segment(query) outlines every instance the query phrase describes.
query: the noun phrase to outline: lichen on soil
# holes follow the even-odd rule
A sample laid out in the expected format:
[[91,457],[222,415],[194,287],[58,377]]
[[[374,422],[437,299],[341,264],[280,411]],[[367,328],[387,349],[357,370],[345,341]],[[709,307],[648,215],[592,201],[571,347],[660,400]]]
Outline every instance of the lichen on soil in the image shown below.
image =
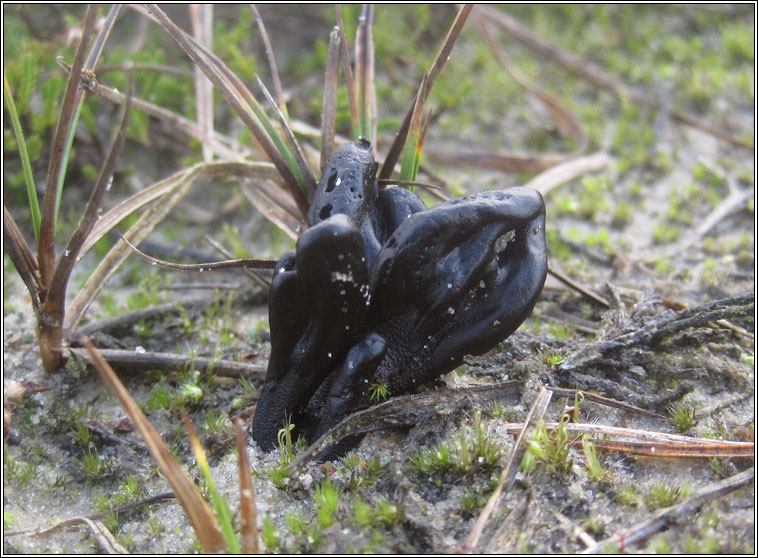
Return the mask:
[[[754,138],[754,12],[750,6],[520,6],[505,8],[537,33],[646,91],[661,102],[658,109],[618,100],[522,47],[513,46],[513,61],[527,76],[571,108],[584,128],[591,150],[609,152],[612,162],[601,170],[566,182],[546,197],[550,265],[606,299],[607,307],[550,278],[532,315],[518,331],[485,356],[466,358],[466,364],[426,388],[427,392],[518,380],[522,389],[508,401],[428,407],[414,425],[370,433],[348,457],[333,463],[311,463],[295,477],[274,482],[280,449],[265,454],[253,442],[247,450],[254,470],[259,527],[266,552],[341,552],[427,553],[460,551],[488,499],[515,441],[507,426],[524,420],[541,386],[578,388],[659,413],[654,417],[585,400],[580,406],[580,422],[724,440],[753,441],[755,417],[754,312],[684,329],[656,346],[631,344],[590,359],[585,351],[621,334],[672,320],[678,311],[755,292],[754,193],[699,238],[696,231],[720,203],[736,191],[754,191],[754,152],[674,119],[661,106],[683,110],[735,136]],[[116,508],[171,492],[138,436],[124,421],[124,413],[91,369],[72,358],[60,373],[45,374],[39,361],[28,294],[6,256],[3,263],[3,389],[12,424],[3,445],[4,553],[99,553],[104,548],[84,524],[41,535],[13,531],[45,528],[75,516],[97,517],[129,551],[137,553],[185,553],[199,550],[181,506],[172,497],[114,515]],[[693,491],[754,466],[754,459],[668,459],[598,452],[604,475],[593,479],[581,446],[572,446],[558,470],[539,462],[519,474],[488,522],[476,551],[500,553],[577,553],[587,547],[587,536],[598,542],[651,518],[658,509],[683,501]],[[185,309],[103,332],[113,347],[240,360],[265,369],[270,349],[264,293],[240,272],[189,275],[155,269],[130,257],[86,314],[88,323],[165,302],[179,302]],[[545,108],[529,99],[469,27],[462,36],[430,99],[440,109],[430,125],[426,143],[539,152],[569,150]],[[234,511],[238,503],[237,464],[230,418],[241,414],[248,422],[263,376],[241,381],[188,370],[175,372],[125,371],[119,375],[183,466],[200,479],[178,411],[186,407],[211,458],[213,477]],[[380,126],[385,148],[454,12],[452,6],[378,6],[375,32]],[[205,233],[238,243],[252,256],[277,258],[293,245],[244,202],[237,185],[198,184],[181,208],[150,239],[173,249],[203,249]],[[755,553],[755,491],[753,482],[709,502],[635,544],[614,549],[628,552]],[[261,6],[287,86],[305,85],[291,99],[290,113],[318,126],[318,84],[323,76],[323,53],[334,18],[332,8]],[[175,171],[200,150],[151,120],[144,135],[130,138],[108,204]],[[458,194],[522,184],[533,177],[467,167],[452,168],[421,159]],[[48,40],[65,29],[63,7],[41,24],[39,8],[6,5],[4,25],[13,25],[20,40]],[[14,149],[4,150],[4,201],[29,237],[33,237],[16,176],[21,168]],[[255,32],[231,32],[240,21],[255,24],[241,7],[217,7],[220,37],[225,32],[260,61],[265,59]],[[85,177],[98,152],[99,131],[78,136],[71,176]],[[74,186],[64,191],[61,228],[70,233],[76,208],[89,193]],[[202,281],[231,284],[234,288],[205,289],[206,303],[187,305],[198,294],[185,286]],[[180,65],[186,60],[149,28],[145,40]],[[491,461],[483,454],[466,463],[462,453],[476,451],[477,428],[497,457]],[[76,270],[69,292],[77,289],[100,255],[90,254]],[[555,396],[544,417],[555,422],[573,398]],[[12,401],[8,398],[21,382],[33,382],[47,389]],[[321,497],[326,482],[337,489],[336,507],[330,511]],[[100,100],[92,114],[112,125],[111,107]],[[44,146],[34,172],[43,178],[47,156]],[[33,95],[30,111],[41,110],[41,97]],[[404,28],[411,15],[419,25],[413,33]],[[224,115],[219,125],[240,129]],[[235,195],[242,201],[231,209],[225,204]]]

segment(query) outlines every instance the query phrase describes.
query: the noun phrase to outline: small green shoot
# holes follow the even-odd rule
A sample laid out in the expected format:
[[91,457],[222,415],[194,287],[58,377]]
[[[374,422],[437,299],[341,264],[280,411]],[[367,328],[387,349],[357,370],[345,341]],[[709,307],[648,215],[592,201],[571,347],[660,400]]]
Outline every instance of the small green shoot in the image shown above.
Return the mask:
[[386,384],[379,382],[375,382],[369,385],[369,389],[371,394],[370,399],[372,401],[379,402],[384,401],[388,398],[389,394],[388,388]]
[[153,536],[157,536],[161,534],[164,530],[163,526],[159,520],[155,516],[151,516],[148,521],[148,533]]
[[559,352],[555,351],[548,351],[550,350],[542,352],[542,359],[543,363],[549,366],[555,366],[564,360],[565,357]]
[[541,464],[549,471],[553,473],[563,473],[571,470],[572,462],[569,452],[569,437],[567,425],[571,417],[567,414],[562,414],[560,420],[559,426],[550,433],[547,429],[545,423],[542,419],[537,425],[531,439],[528,444],[527,450],[522,461],[522,469],[526,472],[531,471],[535,464]]
[[102,519],[103,523],[110,532],[115,532],[119,525],[119,520],[117,511],[110,509],[105,511]]
[[596,482],[602,482],[607,480],[609,475],[600,462],[595,444],[586,436],[582,440],[582,447],[585,457],[587,470],[591,479]]
[[353,501],[353,520],[359,527],[366,528],[371,526],[374,521],[374,515],[370,505],[359,497],[356,496]]
[[387,527],[394,525],[402,519],[403,515],[402,511],[397,506],[382,496],[377,502],[375,509],[375,514],[379,522],[383,524]]
[[119,492],[114,495],[114,503],[118,506],[122,506],[129,503],[137,501],[142,492],[142,488],[140,486],[137,477],[130,475],[124,481],[120,483]]
[[231,427],[231,423],[226,415],[220,412],[218,415],[214,414],[212,410],[208,410],[205,420],[208,431],[216,435],[220,434],[227,428]]
[[279,458],[278,459],[278,465],[267,470],[267,475],[277,488],[283,488],[288,484],[290,476],[287,467],[295,458],[292,436],[292,431],[296,425],[290,424],[279,430],[278,435]]

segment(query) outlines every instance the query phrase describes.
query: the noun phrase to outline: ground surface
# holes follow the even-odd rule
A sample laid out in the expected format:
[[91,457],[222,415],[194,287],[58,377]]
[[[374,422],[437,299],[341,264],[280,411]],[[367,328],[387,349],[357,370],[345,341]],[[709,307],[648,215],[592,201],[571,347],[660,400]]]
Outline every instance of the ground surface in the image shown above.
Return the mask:
[[[352,456],[334,464],[312,464],[278,489],[271,478],[280,456],[249,448],[256,475],[258,512],[269,552],[452,552],[462,548],[515,443],[506,427],[524,420],[542,385],[581,389],[659,413],[658,418],[585,400],[579,422],[715,439],[753,441],[754,417],[754,311],[685,328],[660,343],[634,343],[602,351],[601,343],[644,327],[670,323],[680,311],[755,292],[754,151],[671,117],[675,108],[740,140],[754,143],[754,15],[750,7],[581,6],[509,7],[535,34],[568,50],[653,99],[653,106],[618,98],[508,39],[502,44],[519,70],[575,115],[588,141],[585,153],[605,152],[610,158],[606,166],[563,183],[546,196],[550,266],[604,298],[604,305],[550,278],[535,311],[519,331],[486,356],[473,358],[428,390],[459,389],[517,379],[523,387],[508,400],[430,407],[412,427],[370,433]],[[73,360],[57,375],[41,370],[27,292],[6,256],[4,260],[4,402],[11,412],[11,431],[4,444],[3,508],[6,552],[101,552],[100,543],[83,524],[39,536],[11,531],[50,526],[65,518],[96,515],[131,552],[189,552],[197,549],[189,524],[175,499],[115,514],[118,507],[170,491],[136,433],[119,427],[125,415],[91,370]],[[481,552],[579,552],[589,544],[576,530],[599,541],[640,523],[696,490],[753,467],[753,459],[666,459],[599,452],[603,474],[592,476],[581,447],[570,447],[566,458],[534,463],[503,496],[475,549]],[[101,345],[238,360],[265,368],[270,347],[264,295],[240,272],[189,275],[155,269],[130,257],[89,310],[84,323],[120,317],[120,327],[102,327]],[[569,153],[579,141],[562,138],[548,110],[511,78],[471,25],[463,34],[432,95],[433,116],[427,139],[429,149],[517,151],[530,154]],[[122,374],[123,381],[185,467],[194,463],[177,409],[187,407],[210,455],[217,484],[236,510],[238,490],[230,418],[253,405],[262,381],[203,376],[190,369],[174,373],[140,370]],[[151,237],[168,259],[181,259],[190,248],[216,256],[202,238],[211,234],[241,255],[277,258],[293,244],[252,209],[235,182],[201,184]],[[385,149],[454,13],[452,7],[377,7],[375,30],[380,149]],[[57,80],[53,57],[60,52],[70,61],[65,32],[82,14],[5,5],[6,70],[12,87],[26,87],[25,124],[36,153],[35,174],[41,184],[47,159],[45,140],[52,132],[44,82]],[[273,42],[293,117],[317,126],[327,36],[334,20],[331,7],[260,8]],[[666,528],[622,549],[646,552],[754,552],[754,483],[679,516]],[[201,159],[200,148],[164,123],[137,115],[108,204]],[[115,121],[115,108],[95,98],[78,134],[61,216],[60,246],[73,227],[88,184]],[[216,51],[251,84],[253,69],[269,79],[254,21],[242,7],[216,7]],[[155,26],[143,26],[135,13],[127,12],[104,62],[117,64],[128,57],[191,68],[184,57]],[[455,195],[525,183],[535,176],[421,160]],[[146,73],[136,93],[194,119],[191,77]],[[30,231],[18,158],[6,125],[3,178],[5,202],[26,232]],[[126,313],[177,301],[185,310],[126,322]],[[82,260],[69,287],[72,297],[107,246]],[[218,129],[247,141],[219,98]],[[24,380],[50,388],[14,402],[10,392]],[[325,512],[325,478],[339,490],[335,511]],[[557,421],[567,398],[555,395],[543,418]],[[185,8],[175,5],[169,14],[189,29]],[[358,13],[351,6],[344,14],[350,38]],[[461,447],[480,454],[461,466]],[[224,285],[199,291],[189,285],[202,282]],[[209,298],[203,305],[187,302],[200,292]],[[721,216],[718,211],[731,199],[740,200]],[[112,83],[123,88],[123,75],[112,73]]]

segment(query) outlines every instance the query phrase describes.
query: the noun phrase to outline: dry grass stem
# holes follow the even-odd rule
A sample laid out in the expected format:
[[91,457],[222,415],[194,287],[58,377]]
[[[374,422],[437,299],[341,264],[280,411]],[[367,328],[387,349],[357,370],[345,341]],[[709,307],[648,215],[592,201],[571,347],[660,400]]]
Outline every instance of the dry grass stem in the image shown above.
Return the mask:
[[235,259],[195,264],[182,264],[164,261],[153,257],[143,252],[129,242],[126,238],[122,237],[122,239],[132,251],[141,258],[152,265],[177,271],[201,272],[243,268],[264,269],[273,269],[276,264],[276,260],[241,259]]
[[102,211],[101,206],[102,200],[106,192],[111,186],[118,156],[125,139],[127,124],[131,106],[131,97],[132,85],[131,74],[129,74],[129,83],[127,89],[127,101],[123,109],[119,127],[108,151],[82,216],[75,230],[71,236],[61,257],[56,267],[48,293],[48,299],[59,300],[63,304],[68,279],[75,264],[81,257],[81,249],[90,233],[98,220],[98,213]]
[[83,524],[87,526],[95,537],[104,554],[130,554],[121,544],[120,545],[110,531],[104,526],[102,522],[87,517],[77,516],[59,522],[47,528],[34,528],[12,531],[6,531],[3,536],[8,537],[23,535],[35,536],[39,537],[53,533],[61,529]]
[[[203,154],[203,160],[207,162],[213,160],[213,149],[210,141],[214,134],[213,109],[213,90],[211,82],[205,77],[199,67],[195,66],[194,76],[195,84],[196,109],[197,119],[202,135],[201,141]],[[212,43],[213,9],[212,4],[190,4],[189,9],[194,37],[198,44],[210,47]]]
[[[170,353],[149,352],[141,353],[130,350],[106,349],[98,349],[101,355],[114,367],[125,370],[149,370],[182,371],[188,366],[204,372],[212,371],[215,375],[236,378],[243,377],[253,380],[262,380],[265,375],[265,368],[240,362],[236,362],[204,357],[178,355]],[[90,361],[89,355],[83,348],[70,348],[69,352],[79,357]]]
[[[607,406],[621,409],[651,417],[660,418],[667,418],[662,415],[642,408],[612,399],[588,392],[582,391],[581,393],[586,401],[590,401]],[[546,388],[558,396],[567,397],[573,399],[580,390],[554,387],[549,386]]]
[[185,472],[171,455],[160,436],[120,381],[113,370],[88,339],[84,339],[84,344],[99,375],[113,396],[117,399],[143,439],[151,456],[171,485],[187,516],[205,553],[217,553],[227,551],[227,546],[216,519],[209,507]]
[[603,297],[588,288],[581,285],[574,281],[561,271],[555,269],[555,263],[553,267],[548,269],[548,273],[569,287],[609,309],[610,305],[609,302]]
[[284,232],[292,239],[296,241],[305,224],[297,215],[297,209],[292,204],[291,199],[287,198],[280,189],[273,186],[267,181],[260,181],[254,185],[248,184],[243,185],[242,190],[243,194],[262,215]]
[[359,134],[360,126],[360,120],[355,82],[350,61],[350,52],[346,36],[345,36],[340,4],[336,5],[337,26],[339,30],[341,58],[348,96],[353,132],[353,138],[356,139]]
[[236,77],[220,60],[197,45],[155,4],[148,4],[147,13],[154,17],[165,30],[169,33],[185,52],[202,70],[224,97],[256,139],[276,167],[285,183],[302,214],[307,215],[309,204],[294,175],[260,121],[246,101],[254,101],[252,95]]
[[335,134],[339,70],[341,51],[339,29],[335,27],[330,34],[330,39],[324,81],[321,123],[321,138],[320,169],[324,168],[333,151]]
[[545,197],[554,189],[563,184],[583,175],[601,170],[607,166],[611,160],[609,155],[604,152],[598,152],[593,154],[563,162],[552,167],[544,171],[530,180],[525,186],[531,187],[537,189]]
[[234,420],[236,432],[236,445],[238,457],[239,471],[241,531],[240,540],[243,554],[256,554],[260,553],[259,537],[257,525],[257,511],[255,499],[255,489],[247,452],[247,437],[240,419]]
[[475,553],[482,534],[499,501],[503,488],[510,489],[526,449],[526,441],[530,438],[536,424],[542,417],[546,411],[553,394],[543,386],[532,405],[525,421],[520,427],[518,436],[501,471],[497,485],[478,517],[467,538],[463,548],[464,553]]
[[[593,440],[596,447],[601,449],[651,457],[682,458],[742,457],[754,455],[754,446],[753,442],[717,441],[712,439],[696,438],[661,432],[654,432],[594,424],[568,423],[565,428],[572,433],[587,433],[618,438],[623,440],[597,439]],[[507,431],[514,435],[523,428],[523,424],[508,424]],[[546,430],[551,431],[559,428],[559,423],[546,423]],[[573,445],[581,445],[581,441],[577,440]]]
[[275,95],[279,109],[287,120],[289,117],[281,81],[276,63],[272,46],[264,24],[255,4],[250,4],[251,9],[254,14],[256,21],[264,46],[271,74]]
[[[244,267],[241,269],[256,283],[267,291],[270,286],[270,281],[255,269]],[[233,259],[232,254],[221,245],[218,241],[207,235],[205,235],[205,240],[215,249],[225,257],[229,259]]]

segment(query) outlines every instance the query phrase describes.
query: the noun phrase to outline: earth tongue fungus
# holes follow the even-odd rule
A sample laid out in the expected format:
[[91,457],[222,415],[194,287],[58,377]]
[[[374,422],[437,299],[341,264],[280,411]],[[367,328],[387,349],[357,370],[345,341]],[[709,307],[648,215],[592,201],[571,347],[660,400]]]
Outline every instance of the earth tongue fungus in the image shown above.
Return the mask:
[[[296,432],[312,442],[351,413],[372,404],[372,386],[383,385],[390,396],[408,393],[461,365],[464,355],[485,353],[514,332],[531,312],[544,284],[547,267],[543,200],[536,190],[520,187],[465,196],[428,209],[412,191],[397,187],[379,189],[376,177],[377,166],[368,142],[340,145],[326,165],[308,213],[309,228],[300,236],[295,249],[284,255],[276,266],[270,292],[269,313],[272,346],[267,375],[256,410],[252,431],[254,440],[267,451],[276,447],[278,431],[287,423],[294,423]],[[323,453],[321,459],[339,457],[361,441],[358,435]]]

